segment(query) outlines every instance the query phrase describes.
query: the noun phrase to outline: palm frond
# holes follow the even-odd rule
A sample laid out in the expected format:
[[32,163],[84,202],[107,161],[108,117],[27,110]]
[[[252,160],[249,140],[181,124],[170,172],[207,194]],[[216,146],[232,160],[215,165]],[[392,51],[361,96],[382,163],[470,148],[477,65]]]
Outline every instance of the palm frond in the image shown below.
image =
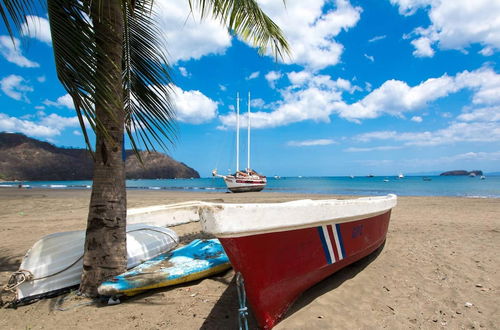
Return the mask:
[[259,48],[259,54],[265,54],[269,49],[275,58],[283,58],[290,55],[290,49],[287,41],[280,28],[264,13],[255,0],[197,0],[194,5],[195,0],[188,0],[191,10],[196,6],[200,11],[203,18],[210,15],[219,20],[232,31],[246,41]]
[[[166,141],[173,143],[175,129],[173,125],[174,111],[169,97],[171,80],[167,69],[168,65],[159,42],[160,33],[152,16],[152,0],[137,1],[122,0],[124,15],[123,62],[116,64],[122,67],[123,97],[118,107],[125,110],[126,122],[126,132],[137,155],[138,143],[142,142],[147,149],[155,149],[155,141],[163,148],[168,149]],[[97,71],[98,62],[107,56],[106,52],[98,48],[97,37],[102,41],[112,36],[96,35],[91,18],[91,1],[48,0],[48,6],[56,66],[59,79],[73,99],[80,123],[88,148],[91,150],[87,129],[84,123],[86,119],[93,130],[108,137],[107,128],[97,119],[94,104],[113,104],[117,102],[114,91],[116,87],[111,84],[106,72]],[[122,114],[108,113],[112,117]],[[106,12],[97,14],[97,19]],[[95,4],[93,8],[99,8],[99,3]]]
[[21,30],[22,23],[27,23],[26,18],[27,15],[32,14],[36,12],[36,1],[41,5],[41,1],[29,0],[2,0],[0,3],[0,15],[5,26],[12,39],[14,35],[14,29]]
[[137,149],[134,144],[136,140],[142,141],[147,149],[154,147],[153,140],[163,148],[168,150],[168,145],[164,141],[164,137],[170,144],[174,144],[175,134],[175,128],[173,124],[175,112],[171,98],[172,90],[170,86],[171,78],[168,70],[169,66],[163,50],[164,46],[161,42],[161,33],[154,18],[155,14],[152,9],[153,0],[136,1],[132,10],[126,8],[125,17],[123,75],[125,102],[125,107],[127,115],[126,126],[127,133],[132,143],[133,148]]

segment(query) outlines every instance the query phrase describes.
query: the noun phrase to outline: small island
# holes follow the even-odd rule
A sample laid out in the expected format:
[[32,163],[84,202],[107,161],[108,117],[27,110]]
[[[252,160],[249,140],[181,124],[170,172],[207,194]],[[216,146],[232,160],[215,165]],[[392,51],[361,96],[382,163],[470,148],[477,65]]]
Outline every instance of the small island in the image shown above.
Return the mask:
[[450,171],[447,171],[440,174],[440,176],[482,176],[483,174],[482,170],[475,170],[471,171],[461,170],[454,170]]

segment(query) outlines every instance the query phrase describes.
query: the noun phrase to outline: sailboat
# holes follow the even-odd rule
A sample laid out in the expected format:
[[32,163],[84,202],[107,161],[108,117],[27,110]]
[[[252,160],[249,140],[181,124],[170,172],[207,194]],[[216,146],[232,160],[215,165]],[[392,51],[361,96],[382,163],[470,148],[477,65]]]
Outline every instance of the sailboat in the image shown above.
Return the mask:
[[236,122],[236,170],[234,174],[228,175],[222,175],[218,174],[216,169],[212,170],[212,175],[218,177],[222,177],[224,180],[228,189],[232,192],[255,192],[263,190],[267,182],[266,176],[264,176],[251,169],[250,164],[250,131],[251,127],[250,116],[250,91],[248,94],[248,119],[247,142],[248,143],[247,150],[247,168],[240,171],[239,166],[239,116],[240,112],[239,103],[239,92],[237,95],[237,102],[236,107],[237,111]]

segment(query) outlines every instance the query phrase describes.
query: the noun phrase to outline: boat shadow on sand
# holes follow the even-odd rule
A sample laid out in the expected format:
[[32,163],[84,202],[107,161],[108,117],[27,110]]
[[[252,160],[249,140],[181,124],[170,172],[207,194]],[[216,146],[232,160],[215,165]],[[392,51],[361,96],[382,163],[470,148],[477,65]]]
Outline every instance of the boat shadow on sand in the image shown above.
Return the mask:
[[[385,245],[385,241],[379,248],[369,255],[338,271],[307,290],[295,301],[285,315],[285,319],[294,314],[312,302],[317,298],[335,289],[348,280],[353,278],[378,257]],[[215,329],[227,329],[236,328],[238,324],[238,317],[237,313],[238,305],[238,299],[235,276],[233,276],[229,284],[207,317],[200,329],[208,330]],[[250,311],[248,317],[249,329],[258,329],[257,323],[249,306]]]

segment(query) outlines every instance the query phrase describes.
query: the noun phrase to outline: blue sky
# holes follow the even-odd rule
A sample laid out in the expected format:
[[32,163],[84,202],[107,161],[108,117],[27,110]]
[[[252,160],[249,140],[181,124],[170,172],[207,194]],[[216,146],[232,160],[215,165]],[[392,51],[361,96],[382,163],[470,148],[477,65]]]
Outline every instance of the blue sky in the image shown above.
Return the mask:
[[[286,8],[277,0],[259,1],[264,10],[281,26],[291,45],[293,55],[283,61],[258,55],[256,49],[232,36],[217,22],[209,19],[200,22],[197,12],[190,16],[187,1],[157,0],[156,5],[172,68],[176,92],[178,137],[168,154],[199,171],[201,176],[208,176],[216,166],[221,174],[235,169],[235,123],[234,106],[237,91],[242,97],[241,108],[246,111],[247,93],[252,93],[252,168],[266,175],[296,176],[365,175],[369,173],[381,175],[463,169],[481,169],[487,172],[500,171],[500,2],[488,0],[396,0],[360,1],[288,0]],[[30,17],[30,28],[16,40],[16,48],[4,29],[0,31],[0,131],[17,132],[61,146],[84,147],[72,102],[56,78],[48,23],[45,17]],[[246,131],[242,130],[240,164],[246,165]],[[242,126],[246,129],[246,117],[242,116]]]

